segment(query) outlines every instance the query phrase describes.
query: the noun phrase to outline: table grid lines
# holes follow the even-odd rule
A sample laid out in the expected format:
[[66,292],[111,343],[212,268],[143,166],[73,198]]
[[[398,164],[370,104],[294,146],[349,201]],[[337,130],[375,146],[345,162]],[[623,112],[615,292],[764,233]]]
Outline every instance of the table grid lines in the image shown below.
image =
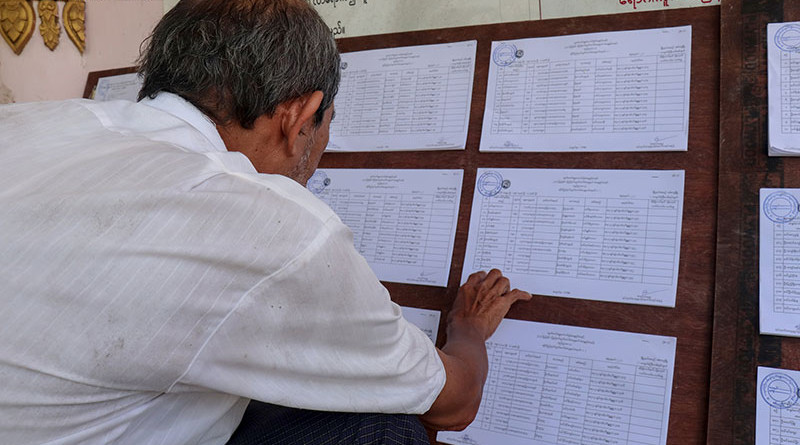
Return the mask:
[[469,112],[467,106],[472,73],[472,59],[455,59],[449,65],[428,68],[390,69],[343,71],[337,102],[337,116],[331,126],[331,137],[345,136],[406,135],[464,132]]
[[370,264],[388,264],[408,266],[420,266],[438,269],[446,268],[450,250],[450,231],[455,222],[458,202],[454,190],[445,189],[435,193],[399,193],[351,192],[347,190],[332,190],[319,197],[326,201],[353,233],[355,247]]
[[793,52],[785,51],[781,51],[780,69],[781,85],[781,132],[785,134],[796,134],[800,133],[800,54]]
[[667,388],[667,368],[643,363],[633,365],[524,350],[517,346],[487,342],[490,370],[484,389],[484,395],[473,428],[535,440],[539,443],[556,444],[641,444],[648,445],[661,443]]
[[794,407],[782,409],[773,407],[769,407],[769,445],[795,445],[800,443],[800,410]]
[[792,222],[788,223],[774,223],[773,248],[774,255],[773,276],[774,280],[773,299],[773,309],[774,313],[800,314],[800,224]]
[[687,60],[683,50],[668,49],[659,53],[633,57],[590,58],[571,60],[520,60],[503,67],[496,67],[495,100],[490,130],[492,134],[546,134],[605,133],[684,132],[686,119],[685,93]]
[[675,277],[674,263],[679,251],[676,239],[679,228],[679,203],[677,199],[629,199],[540,196],[535,193],[521,193],[517,192],[481,199],[480,204],[476,251],[473,269],[497,267],[512,273],[580,278],[608,281],[635,282],[672,285]]

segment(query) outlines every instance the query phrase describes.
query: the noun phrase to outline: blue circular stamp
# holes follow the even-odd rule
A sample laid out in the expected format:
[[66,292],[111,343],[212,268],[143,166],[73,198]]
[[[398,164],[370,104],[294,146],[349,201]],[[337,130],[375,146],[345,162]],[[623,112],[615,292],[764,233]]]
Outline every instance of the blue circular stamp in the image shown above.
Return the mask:
[[494,171],[487,171],[482,174],[478,180],[477,185],[478,190],[483,196],[490,197],[497,195],[503,188],[504,182],[502,175]]
[[779,28],[775,35],[775,43],[777,47],[784,51],[791,52],[800,52],[800,25],[794,24],[788,24]]
[[765,200],[763,207],[765,215],[772,221],[776,223],[786,223],[792,221],[798,215],[800,204],[794,196],[788,193],[780,191],[771,193]]
[[309,179],[307,183],[307,187],[310,191],[316,195],[320,194],[331,182],[331,180],[324,171],[320,170],[316,170],[314,174]]
[[518,51],[515,45],[508,43],[500,43],[495,49],[492,57],[494,62],[499,66],[507,66],[514,62],[517,58]]
[[800,397],[797,393],[800,389],[795,381],[787,375],[779,373],[771,373],[761,382],[760,391],[762,397],[766,403],[773,407],[781,409],[789,408],[795,405]]

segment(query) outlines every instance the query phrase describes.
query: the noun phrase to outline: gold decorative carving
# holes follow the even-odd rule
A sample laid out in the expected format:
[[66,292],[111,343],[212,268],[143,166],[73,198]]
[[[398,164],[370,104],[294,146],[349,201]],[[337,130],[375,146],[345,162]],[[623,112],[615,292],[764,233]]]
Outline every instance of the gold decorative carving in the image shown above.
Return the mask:
[[0,33],[16,54],[20,54],[31,37],[35,26],[35,16],[34,11],[30,3],[25,0],[0,0]]
[[64,7],[62,12],[64,25],[67,34],[70,39],[82,54],[85,49],[85,2],[82,0],[68,0]]
[[38,11],[41,22],[39,28],[39,30],[43,38],[45,45],[52,51],[56,48],[59,43],[61,29],[58,20],[58,8],[55,0],[40,0],[38,6]]

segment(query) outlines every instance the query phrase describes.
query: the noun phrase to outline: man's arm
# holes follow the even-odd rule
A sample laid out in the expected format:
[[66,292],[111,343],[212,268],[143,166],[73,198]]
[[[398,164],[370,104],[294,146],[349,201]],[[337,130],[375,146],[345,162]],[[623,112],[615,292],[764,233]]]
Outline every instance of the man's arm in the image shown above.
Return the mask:
[[510,290],[509,280],[503,276],[499,270],[494,269],[488,273],[480,272],[471,275],[467,281],[459,290],[448,317],[446,344],[438,351],[446,370],[446,384],[429,411],[420,417],[425,425],[436,430],[461,430],[467,427],[476,416],[481,400],[483,386],[488,372],[488,363],[485,345],[485,341],[490,337],[504,317],[513,303],[519,300],[530,300],[531,294],[517,289]]

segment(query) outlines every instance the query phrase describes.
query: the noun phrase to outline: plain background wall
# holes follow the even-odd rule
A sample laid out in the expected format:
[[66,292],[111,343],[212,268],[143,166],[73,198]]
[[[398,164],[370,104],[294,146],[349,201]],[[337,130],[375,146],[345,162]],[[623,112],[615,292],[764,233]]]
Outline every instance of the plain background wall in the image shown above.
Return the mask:
[[[0,39],[0,81],[10,89],[16,102],[77,98],[82,96],[88,72],[134,65],[139,53],[139,45],[147,36],[164,13],[162,0],[86,0],[86,50],[82,56],[64,31],[60,12],[59,21],[62,25],[59,45],[52,52],[44,45],[39,29],[40,20],[37,11],[36,27],[31,38],[19,56],[14,53],[4,40]],[[63,2],[58,1],[59,9],[63,8]],[[39,2],[34,2],[33,6],[35,11]]]

